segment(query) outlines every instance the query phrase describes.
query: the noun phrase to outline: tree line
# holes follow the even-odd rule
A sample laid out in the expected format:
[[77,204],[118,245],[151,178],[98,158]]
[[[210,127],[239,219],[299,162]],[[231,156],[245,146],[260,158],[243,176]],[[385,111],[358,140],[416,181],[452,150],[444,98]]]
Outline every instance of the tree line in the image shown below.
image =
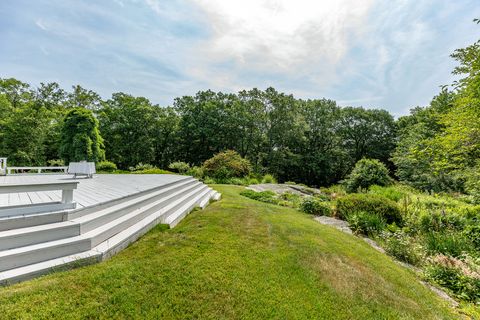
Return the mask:
[[[94,92],[75,85],[70,92],[65,91],[56,83],[41,84],[37,89],[16,79],[0,79],[0,105],[2,117],[0,121],[0,154],[8,156],[10,164],[21,165],[43,165],[58,159],[72,160],[62,146],[75,143],[72,139],[62,143],[62,131],[70,130],[77,121],[64,116],[73,109],[90,110],[97,122],[105,157],[123,170],[141,163],[146,163],[165,168],[173,161],[183,161],[197,166],[222,150],[234,150],[251,162],[256,172],[273,174],[281,181],[293,181],[316,185],[324,185],[333,183],[344,177],[358,160],[364,157],[380,159],[392,167],[389,157],[395,145],[396,125],[392,116],[384,110],[347,107],[342,109],[334,101],[326,99],[306,100],[298,99],[270,88],[263,90],[254,89],[234,94],[201,90],[194,96],[185,96],[175,99],[173,106],[163,107],[153,104],[148,99],[115,92],[110,99],[104,100]],[[85,143],[81,138],[76,143]]]

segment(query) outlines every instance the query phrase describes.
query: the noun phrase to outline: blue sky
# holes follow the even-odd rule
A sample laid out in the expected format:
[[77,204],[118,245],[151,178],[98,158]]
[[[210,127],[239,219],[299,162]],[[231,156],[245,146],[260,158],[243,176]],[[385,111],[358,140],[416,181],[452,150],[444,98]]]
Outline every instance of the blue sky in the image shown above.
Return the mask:
[[397,116],[406,114],[411,107],[426,105],[439,90],[440,85],[451,83],[454,78],[450,73],[456,63],[448,56],[456,48],[464,47],[480,38],[480,27],[471,21],[480,17],[480,0],[347,0],[325,1],[301,0],[105,0],[101,1],[73,0],[0,1],[0,78],[13,77],[37,86],[41,82],[56,81],[67,90],[76,83],[99,93],[106,98],[119,91],[149,98],[154,104],[171,105],[174,98],[207,89],[234,92],[255,87],[264,89],[270,86],[300,98],[331,98],[344,105],[385,108]]

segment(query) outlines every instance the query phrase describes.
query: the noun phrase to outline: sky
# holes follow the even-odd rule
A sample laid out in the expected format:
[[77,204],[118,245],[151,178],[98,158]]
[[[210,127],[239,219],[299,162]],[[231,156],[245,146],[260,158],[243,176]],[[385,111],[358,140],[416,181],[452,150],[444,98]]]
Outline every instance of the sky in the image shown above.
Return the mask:
[[0,79],[13,77],[36,86],[43,82],[57,82],[66,90],[77,84],[97,92],[105,99],[117,91],[145,97],[162,106],[172,105],[174,98],[209,89],[224,92],[236,92],[244,89],[273,87],[280,91],[305,99],[324,98],[336,100],[339,105],[386,109],[396,116],[408,114],[409,108],[427,105],[442,85],[450,84],[455,78],[450,74],[456,63],[449,55],[456,49],[472,44],[480,38],[480,26],[471,21],[480,17],[480,0],[241,0],[34,0],[0,0]]

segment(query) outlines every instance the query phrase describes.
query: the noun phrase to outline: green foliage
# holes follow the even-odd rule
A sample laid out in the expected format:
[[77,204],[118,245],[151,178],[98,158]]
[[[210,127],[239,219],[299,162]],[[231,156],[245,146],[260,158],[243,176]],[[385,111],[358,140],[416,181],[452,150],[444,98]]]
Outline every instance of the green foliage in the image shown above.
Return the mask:
[[104,160],[105,158],[103,139],[100,135],[98,127],[98,121],[93,115],[92,111],[86,109],[76,108],[72,108],[65,116],[61,129],[61,135],[60,154],[66,162],[70,162],[86,160],[95,162]]
[[130,167],[129,170],[134,172],[138,171],[142,171],[147,170],[157,169],[156,167],[150,164],[146,163],[141,163],[141,162],[139,163],[133,167]]
[[460,233],[430,232],[425,235],[425,246],[427,251],[431,254],[440,254],[449,255],[455,257],[459,257],[466,253],[474,251],[472,244],[469,240]]
[[65,166],[65,162],[61,159],[52,159],[47,161],[49,167],[50,166],[54,167],[57,166]]
[[173,172],[153,167],[154,168],[146,169],[136,170],[131,173],[135,174],[174,174]]
[[385,229],[386,224],[384,219],[378,215],[363,211],[357,211],[347,216],[347,220],[351,229],[356,233],[363,234],[369,236],[373,236],[378,235],[381,231]]
[[480,250],[480,225],[476,220],[473,224],[469,224],[464,230],[463,232],[463,236],[471,241],[476,250]]
[[113,172],[117,170],[117,168],[116,164],[110,161],[100,161],[102,162],[98,162],[95,164],[97,173],[98,172]]
[[384,187],[377,185],[373,185],[368,189],[368,193],[380,195],[391,200],[395,202],[399,202],[402,199],[406,197],[407,193],[402,190],[397,186],[392,186]]
[[229,150],[216,154],[213,158],[209,159],[204,162],[203,167],[205,175],[212,177],[216,179],[227,179],[235,177],[240,178],[247,176],[251,171],[251,165],[249,161],[243,158],[236,152],[231,150]]
[[399,260],[407,263],[413,265],[419,265],[422,261],[422,254],[420,253],[421,249],[418,245],[416,245],[408,235],[401,231],[397,231],[392,233],[386,232],[382,234],[383,244],[383,248],[385,249],[386,253],[394,257]]
[[346,180],[345,185],[347,192],[355,192],[362,189],[368,189],[370,186],[375,185],[384,186],[392,184],[392,179],[389,177],[388,170],[380,161],[373,159],[365,159],[365,158],[358,161]]
[[318,200],[312,197],[306,197],[301,204],[301,211],[302,211],[309,214],[325,216],[331,216],[332,214],[332,210],[330,206],[324,202]]
[[181,174],[183,174],[187,173],[190,169],[191,168],[189,164],[184,162],[178,161],[177,161],[169,164],[168,168],[172,170]]
[[199,179],[203,179],[204,177],[204,172],[202,167],[196,166],[192,166],[186,173],[186,174],[194,177],[195,178]]
[[367,194],[350,194],[338,199],[336,203],[336,215],[341,219],[347,219],[349,215],[359,212],[365,212],[377,215],[383,218],[388,223],[394,223],[400,224],[402,221],[401,213],[396,203],[389,199],[379,195]]
[[429,280],[438,284],[448,289],[458,298],[468,301],[478,303],[480,300],[480,275],[474,270],[470,270],[469,266],[461,260],[441,255],[439,255],[430,260],[428,265],[425,270],[425,277]]
[[273,175],[269,174],[265,174],[262,179],[262,183],[276,183],[276,180]]
[[278,204],[279,200],[276,198],[276,194],[274,192],[270,191],[266,191],[258,192],[248,189],[247,189],[239,193],[243,196],[259,201],[274,204]]

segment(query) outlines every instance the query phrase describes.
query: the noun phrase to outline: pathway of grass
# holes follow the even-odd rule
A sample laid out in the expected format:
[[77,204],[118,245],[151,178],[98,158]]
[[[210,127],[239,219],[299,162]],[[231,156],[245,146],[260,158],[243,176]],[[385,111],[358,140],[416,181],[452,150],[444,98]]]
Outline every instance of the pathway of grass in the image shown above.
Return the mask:
[[395,264],[387,257],[377,252],[361,240],[320,224],[309,217],[292,209],[262,203],[240,196],[241,187],[227,186],[215,186],[223,195],[223,199],[204,210],[194,212],[172,230],[157,227],[137,242],[107,262],[46,276],[35,280],[0,289],[0,317],[4,319],[23,318],[46,319],[104,318],[179,319],[445,319],[455,318],[450,309],[432,293],[420,284],[411,272]]

